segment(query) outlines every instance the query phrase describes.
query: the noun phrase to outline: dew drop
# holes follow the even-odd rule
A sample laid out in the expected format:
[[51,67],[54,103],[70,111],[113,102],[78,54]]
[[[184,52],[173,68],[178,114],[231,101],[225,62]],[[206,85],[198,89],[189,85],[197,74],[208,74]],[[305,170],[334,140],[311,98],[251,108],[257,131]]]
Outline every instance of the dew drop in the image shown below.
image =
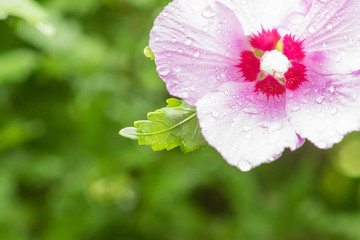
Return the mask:
[[201,11],[202,16],[205,18],[211,18],[215,16],[215,10],[210,6],[209,6],[205,8]]
[[333,25],[331,24],[329,24],[325,27],[330,30],[333,28]]
[[329,89],[330,92],[333,93],[335,92],[335,87],[333,86],[332,85]]
[[318,96],[315,101],[319,104],[323,103],[325,99],[325,96]]
[[292,99],[294,97],[294,93],[292,92],[290,92],[287,96],[288,99]]
[[315,33],[316,31],[316,29],[312,26],[311,25],[308,29],[309,32],[311,33]]
[[292,112],[298,112],[300,109],[300,107],[296,106],[292,108]]
[[192,43],[192,39],[188,37],[186,37],[184,42],[186,46],[187,45],[190,45]]
[[243,110],[245,113],[254,115],[259,114],[259,110],[255,108],[244,108]]
[[240,161],[238,164],[238,168],[242,171],[248,171],[253,167],[246,161]]
[[199,51],[195,51],[193,55],[193,56],[197,58],[197,57],[201,56],[200,55]]
[[245,125],[245,127],[244,125],[242,130],[244,131],[242,132],[248,132],[252,130],[252,127],[250,126]]
[[309,89],[305,89],[303,92],[304,95],[308,95],[310,92],[311,91],[310,88]]
[[159,75],[164,76],[166,76],[171,72],[169,66],[166,64],[162,64],[164,65],[159,65],[157,68],[157,73],[158,71]]

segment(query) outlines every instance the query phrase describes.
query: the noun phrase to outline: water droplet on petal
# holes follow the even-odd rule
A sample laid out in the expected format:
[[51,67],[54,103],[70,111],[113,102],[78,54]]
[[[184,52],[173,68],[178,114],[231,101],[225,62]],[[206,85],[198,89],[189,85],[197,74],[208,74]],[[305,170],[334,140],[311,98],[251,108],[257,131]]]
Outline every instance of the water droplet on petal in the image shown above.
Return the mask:
[[309,26],[311,27],[308,27],[308,31],[311,33],[315,33],[316,31],[316,30],[313,26]]
[[333,93],[335,92],[335,87],[333,86],[332,85],[329,89],[330,92]]
[[324,102],[325,98],[325,96],[318,96],[315,101],[316,101],[316,103],[320,104]]
[[201,11],[202,16],[205,18],[211,18],[215,16],[215,10],[210,6],[209,6],[205,8]]
[[310,93],[311,89],[309,88],[310,89],[305,89],[303,92],[304,95],[308,95]]
[[238,168],[242,171],[248,171],[253,167],[250,165],[251,164],[245,161],[240,161],[238,164]]
[[329,24],[325,27],[330,30],[333,28],[332,24]]
[[159,75],[163,76],[167,76],[171,71],[170,72],[170,67],[166,64],[162,64],[164,65],[159,65],[156,70],[158,70],[156,71],[160,74]]
[[197,57],[201,56],[200,55],[199,51],[195,51],[193,55],[193,56],[197,58]]
[[258,109],[254,108],[244,108],[243,110],[245,113],[254,115],[259,114],[260,111]]
[[242,132],[248,132],[252,130],[252,127],[250,126],[245,125],[245,127],[244,125],[242,130],[244,131]]
[[300,109],[300,107],[296,106],[292,108],[292,112],[298,112]]
[[192,43],[192,39],[188,37],[186,37],[184,42],[186,46],[187,45],[190,45]]

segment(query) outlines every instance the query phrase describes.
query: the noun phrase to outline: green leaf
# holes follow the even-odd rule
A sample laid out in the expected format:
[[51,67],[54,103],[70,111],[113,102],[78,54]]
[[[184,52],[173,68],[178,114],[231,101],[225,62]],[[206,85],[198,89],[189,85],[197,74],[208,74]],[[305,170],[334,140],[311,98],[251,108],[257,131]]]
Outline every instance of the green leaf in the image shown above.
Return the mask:
[[16,16],[17,17],[22,18],[28,22],[33,25],[40,31],[46,35],[52,35],[55,33],[55,29],[52,24],[50,24],[49,20],[49,16],[43,7],[36,2],[32,0],[0,0],[0,19],[6,19],[8,15]]
[[207,144],[201,134],[196,115],[195,107],[189,105],[182,100],[180,100],[173,98],[167,100],[168,106],[147,114],[148,120],[135,121],[134,126],[136,127],[128,127],[121,130],[120,135],[138,141],[140,145],[150,145],[154,151],[157,151],[165,149],[170,150],[180,145],[181,150],[186,153],[191,152]]

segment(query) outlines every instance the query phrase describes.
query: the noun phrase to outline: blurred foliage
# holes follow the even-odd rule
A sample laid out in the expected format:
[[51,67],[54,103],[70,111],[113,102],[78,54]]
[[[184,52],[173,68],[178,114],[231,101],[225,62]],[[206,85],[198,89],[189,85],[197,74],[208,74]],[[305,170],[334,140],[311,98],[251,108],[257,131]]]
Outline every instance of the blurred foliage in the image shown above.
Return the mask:
[[[347,136],[342,143],[327,151],[319,150],[308,143],[295,152],[286,152],[282,158],[270,164],[265,164],[245,174],[228,164],[210,147],[185,155],[178,150],[153,152],[149,146],[138,146],[136,142],[118,136],[119,129],[130,125],[136,119],[145,119],[145,113],[161,107],[168,96],[164,85],[157,75],[153,62],[143,56],[143,48],[148,45],[148,36],[154,19],[168,0],[39,0],[33,7],[47,15],[45,27],[21,18],[26,17],[13,13],[7,18],[4,9],[0,10],[4,19],[0,21],[1,42],[0,47],[0,240],[98,240],[167,239],[172,240],[197,239],[336,240],[360,240],[360,216],[359,153],[360,135],[356,133]],[[50,26],[57,30],[47,35]],[[22,5],[33,1],[15,1]],[[16,0],[5,0],[0,3],[10,3]],[[31,15],[31,9],[27,8],[26,14]]]

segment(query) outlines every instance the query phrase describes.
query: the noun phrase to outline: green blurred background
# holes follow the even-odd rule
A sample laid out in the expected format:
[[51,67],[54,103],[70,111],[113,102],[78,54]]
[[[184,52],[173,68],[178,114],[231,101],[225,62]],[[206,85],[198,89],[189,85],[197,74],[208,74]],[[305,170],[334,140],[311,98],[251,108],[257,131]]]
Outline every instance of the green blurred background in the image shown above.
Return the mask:
[[[138,146],[136,142],[120,137],[117,132],[124,127],[131,126],[133,121],[146,118],[146,113],[165,106],[165,99],[169,97],[164,84],[156,74],[154,63],[143,56],[143,50],[147,43],[153,20],[169,0],[41,0],[35,10],[26,5],[31,0],[0,0],[0,75],[0,240],[140,240],[144,239],[169,240],[208,239],[219,240],[236,239],[285,240],[360,239],[360,135],[356,133],[348,135],[342,143],[327,151],[315,149],[309,142],[295,152],[286,151],[280,159],[270,164],[265,164],[245,174],[229,165],[210,147],[185,155],[178,150],[153,152],[149,146]],[[49,36],[43,33],[51,33],[50,25],[38,25],[36,9],[49,13],[48,21],[56,27],[56,33]],[[6,17],[5,5],[11,2],[18,2],[14,16]],[[23,8],[23,12],[15,13]]]

